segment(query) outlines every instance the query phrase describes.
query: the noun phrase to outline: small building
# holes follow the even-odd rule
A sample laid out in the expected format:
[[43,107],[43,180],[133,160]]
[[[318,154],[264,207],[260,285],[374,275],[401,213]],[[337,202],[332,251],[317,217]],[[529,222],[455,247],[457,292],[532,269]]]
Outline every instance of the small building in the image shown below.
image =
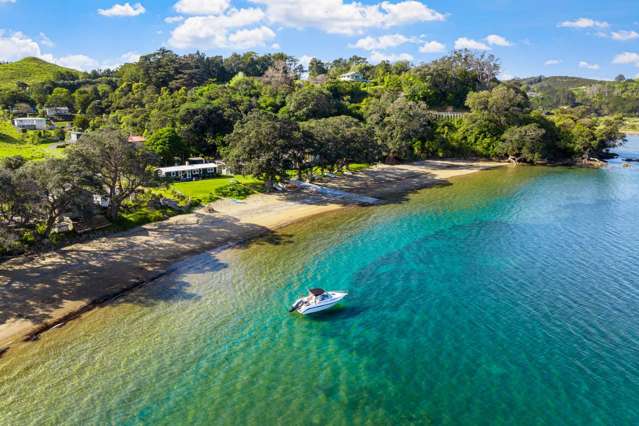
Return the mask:
[[30,104],[26,103],[16,103],[10,110],[10,112],[13,116],[18,117],[22,117],[30,115],[35,113],[35,109]]
[[218,163],[189,164],[188,162],[184,165],[180,165],[176,166],[157,168],[157,175],[160,177],[175,180],[185,181],[201,179],[217,176],[219,174],[218,169]]
[[364,83],[369,81],[360,73],[358,72],[349,72],[339,76],[339,80],[341,81],[356,82],[362,82]]
[[23,117],[25,118],[15,118],[13,121],[14,126],[18,129],[23,130],[48,130],[47,119],[45,118]]
[[79,131],[72,131],[68,133],[68,143],[77,143],[81,137],[84,133]]
[[146,142],[146,138],[144,136],[134,135],[130,135],[128,138],[128,142],[136,145],[137,146],[142,146]]
[[55,119],[67,119],[72,117],[69,107],[61,107],[45,107],[45,113],[48,118]]

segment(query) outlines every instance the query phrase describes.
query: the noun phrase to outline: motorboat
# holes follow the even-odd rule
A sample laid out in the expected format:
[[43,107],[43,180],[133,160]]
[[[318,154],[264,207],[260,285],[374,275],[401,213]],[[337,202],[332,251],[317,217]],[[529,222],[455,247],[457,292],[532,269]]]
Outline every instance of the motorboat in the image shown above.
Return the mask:
[[348,295],[348,292],[328,291],[318,288],[311,288],[307,296],[299,299],[294,302],[289,312],[296,311],[303,315],[306,315],[330,309]]

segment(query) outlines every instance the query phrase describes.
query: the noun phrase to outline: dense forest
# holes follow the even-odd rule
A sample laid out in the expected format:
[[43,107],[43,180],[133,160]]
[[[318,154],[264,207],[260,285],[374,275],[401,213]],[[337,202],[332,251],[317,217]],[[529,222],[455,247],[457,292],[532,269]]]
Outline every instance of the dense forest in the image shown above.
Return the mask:
[[[6,115],[34,108],[41,111],[46,107],[68,107],[73,114],[72,127],[85,133],[79,143],[66,149],[62,158],[26,162],[20,158],[6,158],[0,166],[0,241],[43,240],[49,238],[56,224],[71,209],[82,215],[94,214],[91,198],[98,195],[111,201],[106,216],[116,223],[123,205],[142,188],[154,185],[153,166],[175,164],[193,156],[223,159],[237,172],[264,180],[267,191],[277,181],[293,174],[310,180],[315,169],[340,170],[350,163],[397,162],[437,157],[508,159],[514,163],[573,162],[603,156],[624,137],[620,132],[621,117],[599,118],[588,106],[564,107],[551,111],[535,108],[522,84],[499,82],[500,65],[494,56],[458,50],[433,62],[415,65],[405,62],[369,64],[365,58],[355,56],[328,62],[312,59],[306,68],[293,57],[283,54],[259,55],[251,52],[224,57],[198,53],[181,56],[163,49],[117,69],[78,74],[64,70],[43,81],[16,80],[14,87],[0,88],[0,106]],[[145,145],[139,147],[127,142],[128,135],[145,135]],[[359,73],[359,81],[344,81],[339,77],[348,72]],[[446,115],[444,111],[456,111],[464,114]]]

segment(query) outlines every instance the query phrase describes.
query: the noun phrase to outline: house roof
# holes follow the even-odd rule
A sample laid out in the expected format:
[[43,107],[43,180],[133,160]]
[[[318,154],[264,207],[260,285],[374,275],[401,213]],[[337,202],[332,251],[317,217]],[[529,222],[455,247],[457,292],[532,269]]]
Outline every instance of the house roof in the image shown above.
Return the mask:
[[197,164],[183,165],[167,167],[158,168],[157,170],[161,171],[164,173],[177,172],[197,170],[213,168],[217,168],[218,167],[217,163],[206,163],[202,164]]
[[128,142],[133,143],[145,142],[146,140],[147,139],[143,136],[135,136],[133,135],[128,137]]

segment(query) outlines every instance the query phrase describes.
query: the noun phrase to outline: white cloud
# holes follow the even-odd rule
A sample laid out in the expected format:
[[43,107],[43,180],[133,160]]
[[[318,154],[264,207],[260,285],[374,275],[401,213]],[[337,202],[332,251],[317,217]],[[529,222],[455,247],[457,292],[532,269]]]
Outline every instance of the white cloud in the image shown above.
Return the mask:
[[394,34],[390,35],[385,35],[378,37],[373,37],[369,36],[358,40],[355,44],[349,45],[349,47],[357,48],[371,51],[374,50],[381,50],[402,45],[403,44],[411,42],[416,42],[416,38],[410,38],[400,34]]
[[268,42],[275,38],[276,35],[274,31],[265,26],[260,26],[262,27],[251,29],[244,29],[236,31],[228,36],[228,40],[232,47],[242,49],[250,48],[258,46],[264,46]]
[[400,61],[411,61],[414,59],[413,56],[407,53],[393,54],[386,54],[377,51],[373,51],[369,59],[372,64],[376,64],[385,61],[392,63]]
[[[180,25],[172,31],[168,45],[175,48],[185,49],[190,48],[233,48],[233,42],[240,44],[244,48],[261,45],[275,36],[274,32],[266,26],[252,29],[244,28],[258,23],[264,19],[264,13],[260,8],[239,9],[233,9],[225,14],[217,16],[201,16],[189,17]],[[228,35],[234,30],[241,28],[248,31],[233,31],[232,38]],[[254,44],[249,43],[252,36],[253,38]]]
[[47,47],[54,47],[55,44],[53,42],[45,33],[41,32],[40,33],[40,44],[41,44]]
[[273,43],[271,46],[272,49],[280,49],[281,47],[279,43]]
[[616,55],[612,62],[615,64],[632,64],[638,67],[639,67],[639,53],[631,52],[623,52],[623,53]]
[[580,61],[579,63],[579,67],[582,68],[592,70],[597,70],[601,67],[597,64],[592,64],[586,61]]
[[560,64],[562,61],[558,59],[549,59],[544,62],[544,65],[548,66]]
[[108,17],[131,17],[141,15],[147,11],[141,3],[137,3],[132,6],[129,2],[122,4],[114,4],[111,8],[107,9],[98,9],[98,14]]
[[4,4],[2,3],[8,4],[12,4],[16,3],[16,0],[0,0],[0,4]]
[[42,53],[39,44],[21,32],[17,32],[5,35],[4,31],[0,30],[0,60],[5,61],[14,61],[29,56],[40,57]]
[[52,62],[64,67],[80,70],[87,71],[99,68],[99,62],[96,60],[86,55],[80,54],[75,54],[73,55],[69,55],[58,58],[52,58]]
[[484,39],[487,43],[491,45],[495,45],[505,47],[513,46],[511,42],[505,38],[499,35],[495,34],[490,34],[492,35],[489,35]]
[[517,77],[509,73],[505,72],[501,72],[499,75],[499,80],[505,81],[512,80]]
[[428,41],[423,44],[418,50],[422,53],[439,53],[444,51],[446,47],[445,45],[439,42],[435,41]]
[[460,49],[483,50],[490,50],[490,47],[482,42],[471,39],[464,37],[460,37],[455,42],[455,49]]
[[304,69],[308,69],[311,60],[314,59],[314,56],[307,55],[303,55],[299,58],[299,62],[301,66],[302,65]]
[[168,24],[172,24],[176,23],[181,22],[185,19],[184,18],[183,16],[169,16],[171,17],[166,17],[164,20],[164,22]]
[[621,31],[613,32],[611,33],[611,37],[613,40],[622,41],[626,41],[635,39],[639,38],[639,33],[635,32],[637,31],[633,31],[619,30]]
[[606,28],[610,25],[604,21],[598,21],[588,18],[580,18],[570,21],[565,21],[561,22],[558,26],[568,28]]
[[195,15],[218,15],[222,13],[230,7],[230,0],[179,0],[174,6],[175,10],[180,13]]
[[265,5],[265,11],[266,17],[270,22],[300,29],[308,27],[317,28],[329,33],[334,33],[350,35],[355,34],[360,34],[365,30],[371,28],[385,28],[419,22],[438,21],[444,21],[446,16],[430,8],[418,1],[412,0],[401,1],[397,3],[391,3],[387,1],[370,5],[359,2],[350,2],[346,3],[342,0],[249,0],[254,3]]

